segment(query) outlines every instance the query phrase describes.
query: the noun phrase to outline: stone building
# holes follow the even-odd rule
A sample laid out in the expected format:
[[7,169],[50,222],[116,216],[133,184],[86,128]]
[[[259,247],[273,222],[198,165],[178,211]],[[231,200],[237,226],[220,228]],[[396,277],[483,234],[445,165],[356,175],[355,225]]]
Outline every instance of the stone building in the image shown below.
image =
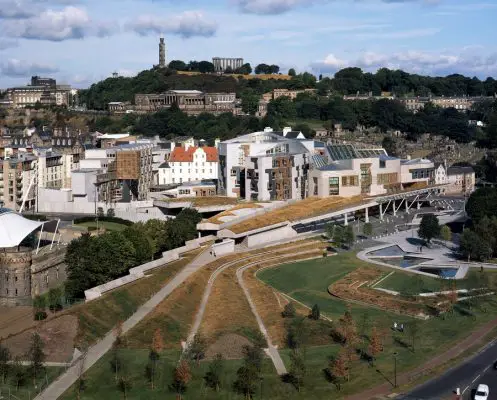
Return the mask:
[[33,297],[46,293],[51,289],[60,286],[66,279],[66,269],[64,261],[66,248],[60,245],[55,238],[58,225],[58,221],[42,222],[29,220],[8,209],[0,208],[0,305],[5,306],[30,305]]
[[244,62],[243,58],[230,58],[214,57],[212,60],[214,67],[215,72],[224,72],[227,68],[231,68],[232,72],[239,68],[243,66]]
[[177,104],[178,108],[190,115],[197,115],[205,112],[216,114],[227,112],[235,113],[236,97],[236,93],[206,93],[196,90],[170,90],[166,92],[158,94],[135,94],[135,104],[134,109],[139,112],[151,112],[166,108],[170,108],[173,104]]

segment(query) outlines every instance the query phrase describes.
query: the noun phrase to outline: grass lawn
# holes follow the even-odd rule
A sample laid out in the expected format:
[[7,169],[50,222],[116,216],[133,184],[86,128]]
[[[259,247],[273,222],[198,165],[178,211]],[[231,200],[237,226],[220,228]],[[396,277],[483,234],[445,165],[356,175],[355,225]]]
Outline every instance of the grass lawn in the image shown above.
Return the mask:
[[[121,231],[123,230],[128,226],[114,222],[103,221],[99,221],[98,223],[98,227],[100,228],[104,228],[108,231]],[[77,226],[81,226],[96,230],[97,228],[97,222],[95,221],[88,221],[75,225]]]
[[[25,400],[32,399],[42,390],[47,386],[47,380],[49,385],[52,382],[63,372],[64,368],[58,367],[45,367],[45,373],[41,373],[40,376],[36,381],[37,388],[35,389],[33,380],[28,374],[22,386],[21,384],[17,391],[15,380],[14,382],[12,376],[8,375],[5,383],[0,382],[0,399],[13,399]],[[10,392],[11,397],[8,396]]]
[[[443,290],[447,290],[448,280],[444,279],[416,274],[411,274],[400,272],[394,272],[381,282],[375,287],[396,291],[402,294],[411,295],[421,293],[435,292]],[[465,279],[459,280],[451,280],[450,283],[454,282],[458,289],[467,289],[480,287],[479,280],[481,276],[480,270],[471,269]],[[493,270],[485,270],[484,274],[491,284],[497,283],[497,271]]]
[[[393,352],[398,352],[398,371],[410,370],[435,356],[452,347],[479,326],[497,317],[497,299],[492,295],[470,310],[466,305],[458,303],[453,314],[445,318],[438,317],[423,321],[355,304],[350,304],[350,310],[356,322],[359,332],[365,332],[365,339],[362,345],[367,348],[369,335],[373,324],[379,330],[385,350],[377,357],[378,369],[387,377],[392,377]],[[315,304],[319,305],[321,311],[336,321],[347,308],[347,303],[328,294],[327,287],[357,267],[367,265],[350,253],[342,253],[336,256],[280,266],[262,271],[258,274],[259,278],[272,286],[311,307]],[[320,347],[309,347],[307,355],[307,363],[311,371],[309,378],[310,382],[309,386],[313,388],[312,397],[323,398],[329,386],[321,370],[327,366],[329,357],[338,351],[340,345],[334,344],[330,336],[328,346]],[[380,373],[363,361],[355,361],[351,371],[351,381],[342,386],[342,394],[352,393],[385,382]],[[407,330],[403,333],[392,332],[393,322],[404,323],[407,327],[415,320],[420,332],[414,337],[414,352],[411,345],[413,338]],[[401,281],[402,277],[407,280],[412,279],[413,275],[395,272],[396,280]],[[289,368],[289,350],[281,350],[283,356]]]
[[[135,350],[123,349],[121,353],[125,361],[124,365],[131,382],[131,388],[127,395],[128,399],[144,400],[175,399],[176,395],[168,389],[172,379],[172,373],[180,354],[176,351],[167,351],[162,354],[158,364],[159,374],[156,379],[156,388],[152,390],[144,375],[145,370],[148,360],[148,350]],[[192,378],[186,392],[183,396],[184,400],[204,399],[209,400],[241,400],[245,397],[234,392],[232,385],[236,378],[236,371],[241,365],[241,360],[226,360],[223,374],[221,391],[217,392],[205,386],[203,378],[208,369],[209,361],[203,361],[198,365],[192,365]],[[97,362],[86,375],[87,379],[85,392],[81,395],[81,400],[93,400],[97,399],[116,400],[123,399],[123,394],[117,389],[113,372],[110,366],[110,354],[108,354]],[[300,397],[289,397],[289,394],[297,394],[294,388],[286,384],[282,383],[275,371],[270,360],[266,359],[262,371],[263,379],[256,391],[254,399],[260,398],[281,400]],[[73,387],[60,398],[64,400],[76,400],[77,396]]]
[[92,343],[102,337],[114,327],[120,321],[126,320],[130,316],[136,311],[138,307],[144,303],[156,293],[195,257],[204,249],[198,249],[184,255],[181,259],[165,266],[154,269],[149,275],[135,282],[112,291],[93,301],[76,306],[66,312],[77,316],[79,320],[78,335],[76,341],[76,345],[80,345],[84,343]]

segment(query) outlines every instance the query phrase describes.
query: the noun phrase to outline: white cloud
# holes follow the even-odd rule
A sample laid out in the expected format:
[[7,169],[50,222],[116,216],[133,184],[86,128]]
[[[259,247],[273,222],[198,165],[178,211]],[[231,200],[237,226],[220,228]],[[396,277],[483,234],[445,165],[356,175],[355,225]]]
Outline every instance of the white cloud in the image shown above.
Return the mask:
[[180,36],[184,38],[188,38],[196,36],[209,37],[213,36],[217,30],[217,23],[209,19],[200,11],[186,11],[178,15],[172,16],[166,18],[149,15],[144,15],[140,16],[135,20],[131,21],[126,24],[126,29],[133,31],[142,36],[153,34],[157,35],[163,33],[171,34]]
[[81,39],[87,36],[96,36],[101,37],[109,35],[117,27],[113,24],[103,24],[92,20],[89,16],[85,9],[69,6],[56,11],[50,9],[43,11],[39,15],[26,19],[15,21],[8,21],[4,24],[6,33],[11,36],[28,39],[56,41],[61,41],[71,39]]
[[18,45],[17,41],[0,38],[0,51],[3,50],[10,48],[15,47]]
[[0,19],[18,19],[27,18],[36,14],[36,9],[32,8],[33,5],[21,0],[0,0]]
[[359,33],[353,36],[359,39],[396,39],[406,39],[424,37],[428,36],[432,36],[440,32],[442,28],[424,28],[422,29],[415,29],[402,31],[386,32],[377,32]]
[[333,73],[345,67],[360,67],[367,71],[373,72],[380,68],[385,67],[391,69],[401,69],[413,73],[443,75],[453,73],[457,73],[482,76],[487,75],[492,75],[497,73],[497,53],[488,55],[476,56],[474,54],[464,53],[459,54],[413,51],[408,51],[390,54],[371,52],[366,52],[353,59],[345,60],[338,58],[335,54],[330,54],[322,61],[311,64],[313,70],[323,73]]
[[4,62],[0,63],[0,73],[5,76],[12,77],[19,77],[30,76],[40,74],[54,73],[59,70],[55,67],[50,65],[37,63],[32,63],[16,59],[9,59]]
[[[245,13],[265,15],[281,14],[297,8],[300,8],[317,4],[325,4],[334,1],[340,1],[338,0],[234,0],[240,10]],[[393,4],[409,3],[409,2],[413,3],[418,2],[427,5],[434,5],[439,3],[439,0],[376,0],[382,3]],[[365,0],[357,0],[361,2]]]

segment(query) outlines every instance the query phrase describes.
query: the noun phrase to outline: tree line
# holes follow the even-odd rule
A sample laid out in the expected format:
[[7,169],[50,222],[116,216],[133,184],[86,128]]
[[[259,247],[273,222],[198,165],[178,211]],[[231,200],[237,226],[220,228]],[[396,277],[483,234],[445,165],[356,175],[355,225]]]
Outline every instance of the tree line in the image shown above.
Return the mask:
[[183,209],[176,218],[165,221],[155,220],[150,220],[145,223],[136,223],[119,232],[110,232],[94,236],[87,233],[72,241],[68,246],[65,258],[68,276],[65,286],[65,295],[70,299],[84,298],[84,291],[127,274],[129,269],[161,257],[162,252],[183,246],[186,241],[196,238],[196,225],[201,219],[200,215],[193,209]]

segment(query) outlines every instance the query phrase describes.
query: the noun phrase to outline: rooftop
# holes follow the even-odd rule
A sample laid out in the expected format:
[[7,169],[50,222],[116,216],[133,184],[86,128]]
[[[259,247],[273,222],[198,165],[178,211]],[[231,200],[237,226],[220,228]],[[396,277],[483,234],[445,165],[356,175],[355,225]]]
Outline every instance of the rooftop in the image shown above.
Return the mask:
[[361,149],[351,144],[335,144],[326,146],[326,149],[330,158],[334,161],[352,159],[368,158],[372,158],[377,157],[381,155],[386,155],[385,149],[381,148],[367,148]]

